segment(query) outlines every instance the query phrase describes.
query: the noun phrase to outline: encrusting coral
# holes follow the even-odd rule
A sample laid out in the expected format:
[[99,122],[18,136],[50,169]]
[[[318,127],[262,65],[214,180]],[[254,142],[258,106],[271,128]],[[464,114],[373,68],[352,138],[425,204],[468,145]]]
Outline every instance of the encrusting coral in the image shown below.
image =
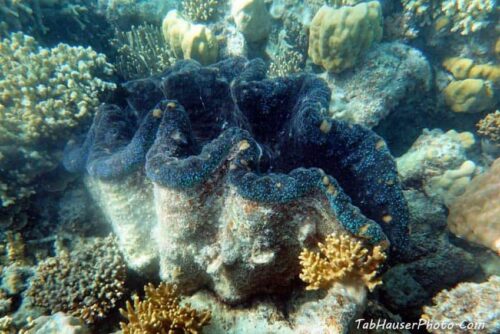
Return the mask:
[[45,172],[49,171],[56,166],[60,157],[64,140],[79,126],[92,118],[93,110],[99,103],[99,94],[104,91],[113,89],[115,85],[93,76],[97,74],[106,75],[112,73],[112,66],[106,62],[105,56],[97,53],[90,48],[73,47],[62,43],[51,49],[40,47],[32,37],[19,33],[14,33],[0,42],[0,143],[0,169],[2,173],[0,184],[0,208],[13,204],[18,200],[27,197],[33,193],[32,181]]
[[104,238],[97,238],[92,242],[80,245],[74,251],[68,252],[64,250],[58,255],[47,259],[38,264],[30,286],[26,293],[32,304],[41,307],[52,314],[61,311],[81,318],[88,323],[92,323],[104,317],[116,304],[122,297],[125,291],[124,283],[126,275],[126,266],[112,236]]
[[467,187],[465,193],[458,198],[451,206],[448,218],[448,226],[451,232],[469,241],[488,247],[500,255],[500,220],[497,218],[500,217],[500,158],[493,163],[490,170],[475,177]]
[[308,284],[306,290],[328,289],[335,282],[347,282],[360,280],[367,286],[370,291],[383,282],[377,275],[379,266],[385,261],[386,257],[384,251],[380,245],[375,246],[371,251],[364,247],[363,242],[345,234],[331,234],[326,238],[324,243],[318,243],[319,252],[314,252],[305,248],[299,257],[302,268],[300,278]]
[[487,115],[477,123],[477,130],[478,134],[486,138],[496,145],[500,145],[500,111],[498,110],[494,112]]
[[116,31],[113,43],[117,49],[118,54],[117,61],[117,71],[126,79],[140,78],[161,73],[163,71],[174,63],[176,59],[169,45],[165,42],[160,29],[151,25],[141,25],[136,27],[132,26],[131,30],[126,32]]
[[426,321],[432,323],[447,324],[447,326],[432,326],[430,332],[434,334],[494,334],[500,332],[500,276],[491,276],[486,282],[480,283],[461,283],[452,289],[439,292],[433,299],[433,305],[423,307],[424,313],[421,318]]
[[314,63],[322,66],[327,70],[335,72],[340,72],[348,68],[353,67],[361,54],[371,47],[371,45],[381,40],[383,30],[381,4],[377,1],[365,2],[352,7],[346,6],[335,9],[324,5],[316,14],[311,22],[309,40],[309,48],[308,53]]
[[142,301],[136,296],[133,301],[133,306],[128,300],[126,304],[126,309],[120,309],[121,314],[129,321],[127,323],[121,322],[120,324],[123,334],[141,334],[174,333],[197,334],[202,332],[203,327],[209,324],[211,316],[210,311],[205,311],[199,312],[187,305],[181,306],[179,295],[177,288],[173,285],[162,283],[156,288],[150,283],[144,287],[145,297]]
[[200,24],[192,24],[181,16],[176,10],[171,10],[165,17],[162,24],[162,30],[165,41],[169,44],[177,58],[184,59],[194,59],[205,65],[210,64],[216,61],[218,56],[218,41],[212,32],[207,26]]

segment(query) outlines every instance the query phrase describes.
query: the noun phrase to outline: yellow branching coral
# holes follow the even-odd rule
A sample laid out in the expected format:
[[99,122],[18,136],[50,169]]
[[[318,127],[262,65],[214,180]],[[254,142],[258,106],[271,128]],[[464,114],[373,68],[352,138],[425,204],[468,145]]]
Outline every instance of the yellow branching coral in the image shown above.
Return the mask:
[[128,300],[126,304],[126,309],[120,309],[121,314],[128,319],[128,323],[120,322],[123,334],[148,334],[165,333],[172,334],[179,333],[194,334],[201,333],[202,328],[209,323],[211,316],[209,311],[199,312],[187,305],[183,307],[180,306],[180,301],[179,294],[175,285],[162,283],[156,288],[150,283],[144,287],[145,293],[145,299],[141,302],[136,295],[133,301],[133,306]]
[[367,286],[370,291],[377,285],[382,283],[381,278],[377,277],[377,270],[379,266],[387,258],[380,245],[374,247],[371,252],[363,246],[362,242],[345,234],[341,235],[335,233],[330,235],[326,238],[325,243],[318,243],[319,253],[304,249],[299,257],[302,268],[300,278],[308,284],[306,290],[316,290],[320,288],[328,289],[335,282],[351,280],[360,280]]

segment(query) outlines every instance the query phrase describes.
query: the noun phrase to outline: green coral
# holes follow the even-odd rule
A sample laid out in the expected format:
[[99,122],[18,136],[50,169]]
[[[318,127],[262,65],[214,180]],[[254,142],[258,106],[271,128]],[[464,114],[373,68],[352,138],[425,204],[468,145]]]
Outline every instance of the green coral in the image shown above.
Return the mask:
[[0,140],[1,144],[0,149],[0,207],[6,207],[32,194],[34,190],[32,183],[37,177],[56,167],[65,141],[72,132],[85,122],[91,119],[95,108],[99,103],[99,93],[115,88],[114,83],[106,82],[94,76],[98,73],[109,75],[112,71],[112,66],[106,62],[105,56],[97,53],[90,48],[73,47],[62,43],[51,49],[43,48],[38,45],[35,39],[22,33],[15,33],[0,41]]

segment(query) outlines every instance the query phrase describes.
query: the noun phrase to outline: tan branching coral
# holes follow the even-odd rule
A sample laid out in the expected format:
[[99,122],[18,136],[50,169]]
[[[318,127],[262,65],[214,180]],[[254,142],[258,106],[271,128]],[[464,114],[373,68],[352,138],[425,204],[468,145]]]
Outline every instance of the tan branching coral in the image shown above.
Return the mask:
[[27,197],[33,193],[35,189],[30,185],[38,176],[56,167],[63,147],[69,135],[79,126],[93,117],[93,109],[99,104],[99,94],[116,86],[112,83],[104,81],[94,76],[100,74],[111,74],[112,66],[106,62],[105,56],[97,53],[90,48],[74,47],[64,44],[60,44],[51,49],[40,47],[32,37],[19,33],[15,33],[0,41],[0,143],[0,168],[2,175],[0,182],[0,207],[5,207],[15,203],[19,199]]
[[117,49],[118,54],[117,61],[117,69],[120,74],[127,79],[133,79],[145,77],[161,73],[163,71],[176,61],[176,58],[170,47],[165,41],[162,35],[161,29],[150,25],[141,25],[137,27],[132,26],[131,30],[126,32],[116,31],[113,43]]
[[270,64],[268,72],[268,76],[273,77],[281,77],[300,72],[303,69],[305,60],[303,55],[299,52],[291,48],[281,47],[277,53],[274,60]]
[[477,123],[477,131],[479,135],[483,136],[489,140],[496,145],[500,145],[500,111],[498,110],[493,113],[487,115]]
[[90,243],[83,244],[72,252],[65,251],[55,257],[49,258],[39,264],[27,293],[32,303],[54,313],[61,311],[83,319],[88,324],[102,318],[113,308],[123,295],[125,290],[124,283],[126,276],[126,268],[123,258],[119,252],[114,238],[110,236],[106,238],[98,238]]
[[335,233],[328,236],[324,243],[318,243],[319,252],[314,252],[305,248],[299,257],[302,268],[300,278],[308,284],[306,290],[316,290],[320,288],[328,289],[335,282],[343,282],[353,280],[360,280],[367,286],[369,290],[373,290],[376,286],[382,283],[381,278],[377,277],[377,271],[380,264],[384,262],[386,258],[383,248],[379,245],[374,247],[371,252],[365,247],[362,242],[345,234],[340,235]]
[[177,288],[173,285],[162,283],[156,288],[150,283],[144,287],[145,293],[145,299],[141,301],[136,295],[134,298],[133,305],[127,300],[126,309],[120,309],[121,314],[128,319],[128,323],[120,322],[123,334],[134,334],[179,333],[194,334],[201,333],[203,327],[209,323],[211,316],[209,311],[199,312],[187,305],[181,307],[179,295]]
[[182,3],[183,12],[187,17],[193,21],[206,21],[212,18],[221,2],[221,0],[183,0]]

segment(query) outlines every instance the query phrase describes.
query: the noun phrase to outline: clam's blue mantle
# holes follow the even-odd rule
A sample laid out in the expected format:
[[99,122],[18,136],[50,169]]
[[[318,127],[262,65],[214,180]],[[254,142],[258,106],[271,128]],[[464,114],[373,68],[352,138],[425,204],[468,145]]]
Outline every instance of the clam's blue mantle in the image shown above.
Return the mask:
[[266,80],[264,62],[258,59],[250,61],[236,57],[205,67],[192,60],[181,61],[161,75],[126,83],[122,86],[127,93],[127,105],[123,108],[113,105],[101,106],[87,135],[82,143],[70,142],[66,147],[64,166],[71,172],[87,172],[90,177],[113,182],[143,168],[148,178],[155,183],[171,189],[185,189],[194,187],[206,181],[224,162],[228,163],[227,181],[245,199],[263,203],[286,203],[319,190],[325,195],[334,214],[348,231],[374,244],[389,241],[394,252],[399,253],[406,251],[408,240],[408,210],[397,175],[395,164],[382,138],[364,127],[330,119],[327,115],[330,91],[325,82],[310,73]]

